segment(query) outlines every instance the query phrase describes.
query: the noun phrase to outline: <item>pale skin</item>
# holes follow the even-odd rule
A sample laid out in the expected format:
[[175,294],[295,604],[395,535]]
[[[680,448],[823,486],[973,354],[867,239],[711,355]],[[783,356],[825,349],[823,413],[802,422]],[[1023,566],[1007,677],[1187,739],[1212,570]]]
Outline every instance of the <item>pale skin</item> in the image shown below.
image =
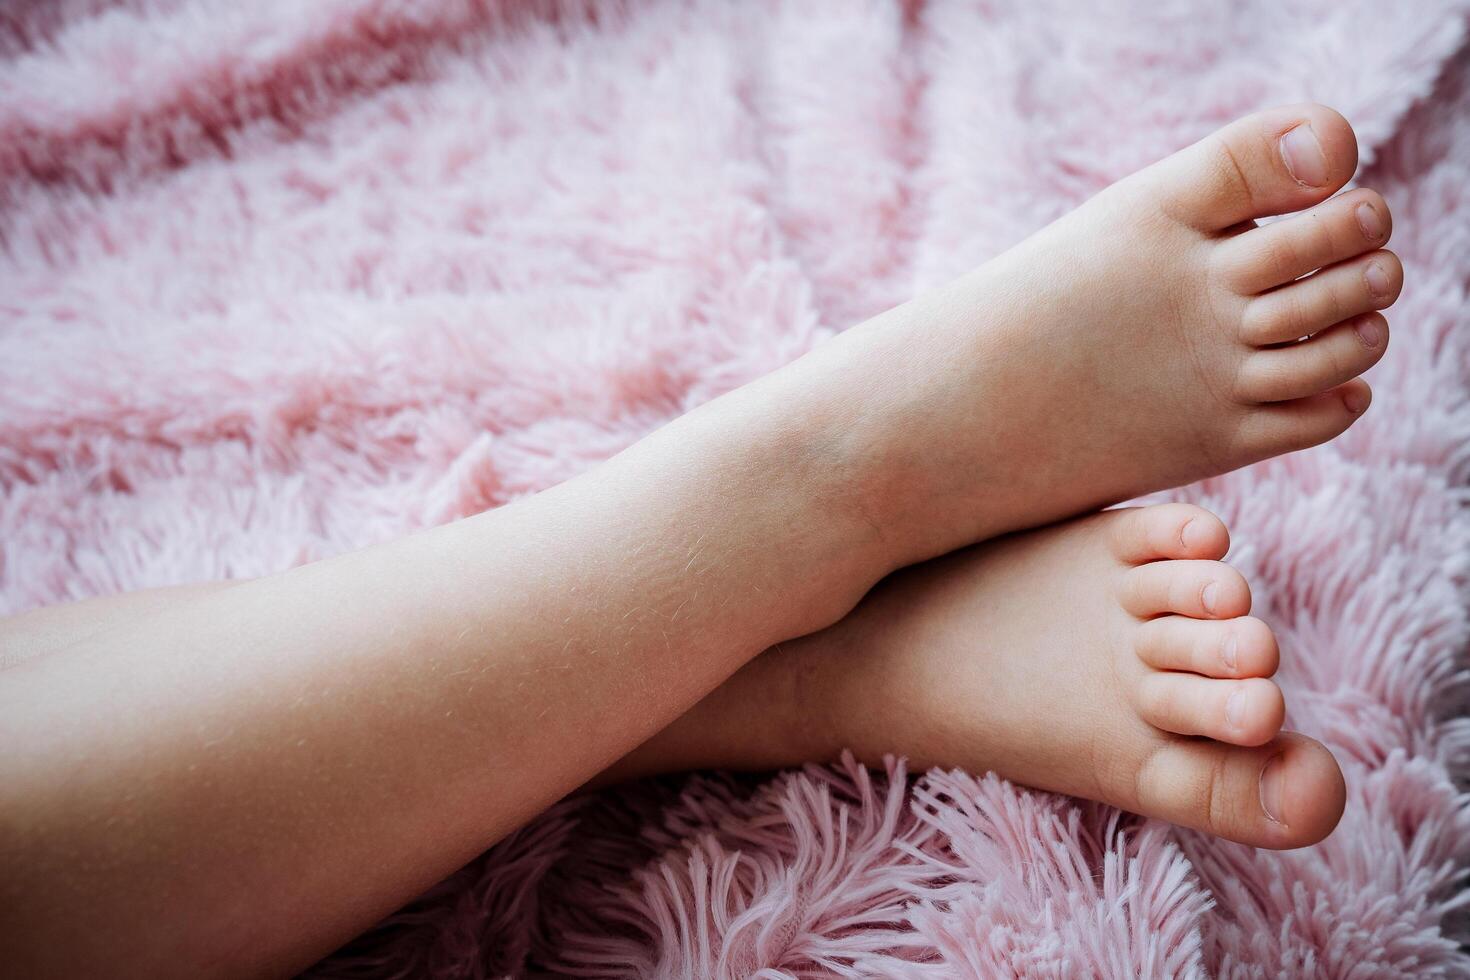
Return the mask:
[[[1403,269],[1387,250],[1390,212],[1371,189],[1329,198],[1354,172],[1352,130],[1331,110],[1308,104],[1254,115],[1132,177],[971,275],[853,329],[778,372],[695,411],[588,474],[534,497],[434,531],[254,581],[118,597],[26,614],[0,627],[0,958],[26,975],[275,975],[307,965],[586,782],[696,766],[767,767],[855,752],[991,770],[1028,785],[1094,798],[1264,847],[1304,846],[1328,834],[1342,809],[1342,778],[1325,748],[1282,732],[1275,638],[1248,614],[1249,588],[1221,559],[1228,534],[1210,514],[1180,506],[1112,513],[1001,539],[875,583],[914,562],[1331,439],[1368,408],[1363,372],[1381,357]],[[1251,219],[1306,209],[1310,212],[1257,228]]]

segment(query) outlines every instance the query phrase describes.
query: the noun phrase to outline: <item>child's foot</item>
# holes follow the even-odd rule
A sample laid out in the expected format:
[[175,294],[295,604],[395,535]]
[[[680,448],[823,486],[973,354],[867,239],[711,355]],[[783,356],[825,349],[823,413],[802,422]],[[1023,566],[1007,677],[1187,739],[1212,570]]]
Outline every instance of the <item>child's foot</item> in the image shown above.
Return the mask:
[[[1382,357],[1389,334],[1381,311],[1399,295],[1403,268],[1383,247],[1392,227],[1387,206],[1376,192],[1362,188],[1326,202],[1355,172],[1357,144],[1348,123],[1329,108],[1307,104],[1256,113],[1114,185],[1069,215],[964,278],[848,331],[776,375],[788,380],[777,392],[788,418],[821,418],[842,435],[823,439],[823,458],[852,460],[847,487],[867,519],[895,544],[895,567],[1016,528],[1034,526],[1322,442],[1344,431],[1367,407],[1371,392],[1358,376]],[[1258,228],[1253,219],[1315,206],[1312,211]]]
[[625,762],[622,774],[692,765],[763,768],[834,757],[846,746],[871,764],[893,751],[921,766],[944,765],[994,771],[1019,783],[1093,799],[1253,845],[1281,848],[1314,844],[1333,829],[1344,807],[1344,781],[1332,756],[1317,741],[1282,732],[1283,694],[1270,679],[1279,659],[1275,639],[1266,624],[1249,617],[1250,591],[1240,574],[1221,561],[1229,541],[1221,521],[1197,507],[1173,504],[1105,513],[1001,540],[901,572],[882,583],[849,617],[830,629],[766,653]]

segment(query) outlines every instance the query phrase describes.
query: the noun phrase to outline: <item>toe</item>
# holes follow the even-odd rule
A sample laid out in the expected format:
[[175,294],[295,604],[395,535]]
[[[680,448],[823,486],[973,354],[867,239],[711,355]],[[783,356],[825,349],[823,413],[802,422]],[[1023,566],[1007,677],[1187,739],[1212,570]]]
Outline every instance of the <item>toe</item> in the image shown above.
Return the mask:
[[1264,747],[1241,748],[1210,741],[1170,741],[1154,751],[1137,775],[1135,798],[1127,808],[1248,845],[1280,849],[1308,846],[1325,838],[1338,823],[1346,801],[1345,783],[1336,761],[1323,745],[1297,733],[1283,733]]
[[1361,188],[1343,194],[1306,213],[1259,227],[1221,241],[1216,254],[1217,266],[1227,283],[1241,294],[1253,294],[1291,282],[1314,271],[1386,245],[1392,230],[1391,215],[1387,204],[1375,190]]
[[1363,379],[1357,378],[1331,390],[1295,400],[1262,404],[1245,413],[1237,424],[1235,445],[1247,448],[1243,455],[1255,460],[1268,458],[1318,445],[1338,436],[1366,411],[1371,403],[1371,389]]
[[1397,299],[1403,283],[1403,266],[1392,252],[1381,250],[1324,269],[1306,278],[1257,297],[1248,304],[1242,318],[1242,341],[1258,346],[1291,342],[1314,334],[1334,324],[1360,314],[1387,308]]
[[1153,668],[1169,671],[1188,671],[1215,678],[1270,677],[1279,667],[1279,648],[1273,632],[1264,622],[1253,617],[1242,617],[1230,620],[1210,621],[1170,615],[1148,621],[1137,627],[1136,652],[1142,661]]
[[1221,680],[1184,672],[1152,671],[1143,676],[1136,690],[1136,706],[1141,718],[1157,728],[1180,735],[1203,736],[1238,745],[1251,746],[1264,744],[1278,733],[1284,720],[1285,706],[1281,691],[1273,681],[1257,677],[1235,680]]
[[1320,203],[1348,181],[1356,168],[1357,146],[1352,129],[1341,115],[1324,106],[1309,104],[1277,108],[1243,118],[1160,163],[1161,202],[1167,214],[1201,231],[1219,231],[1258,217],[1298,210]]
[[1254,350],[1241,364],[1238,395],[1245,400],[1267,402],[1303,398],[1338,386],[1364,373],[1384,355],[1389,337],[1388,321],[1375,311],[1335,325],[1303,341],[1283,347]]
[[1229,550],[1229,536],[1226,527],[1218,517],[1197,506],[1181,503],[1170,503],[1109,512],[1114,518],[1111,528],[1111,542],[1115,555],[1124,562],[1135,564],[1173,558],[1219,559]]
[[1120,604],[1132,615],[1144,618],[1170,614],[1206,619],[1232,619],[1249,613],[1251,601],[1249,586],[1241,574],[1228,565],[1217,561],[1179,560],[1154,562],[1130,569],[1124,576],[1119,595]]

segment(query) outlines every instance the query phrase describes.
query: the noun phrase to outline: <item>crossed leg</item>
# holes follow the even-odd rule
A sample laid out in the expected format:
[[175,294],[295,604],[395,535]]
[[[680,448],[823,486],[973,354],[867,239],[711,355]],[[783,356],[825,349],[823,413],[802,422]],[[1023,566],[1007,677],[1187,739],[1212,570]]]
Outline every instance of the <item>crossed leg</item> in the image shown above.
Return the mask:
[[[1272,681],[1280,657],[1271,629],[1249,613],[1250,587],[1223,559],[1230,539],[1222,522],[1198,507],[1176,504],[1104,513],[997,540],[891,575],[839,624],[767,651],[664,730],[604,772],[596,783],[696,768],[766,769],[834,759],[846,748],[873,765],[889,752],[908,756],[914,763],[996,772],[1019,783],[1093,799],[1253,845],[1286,849],[1314,843],[1332,830],[1342,811],[1345,789],[1335,760],[1317,741],[1281,731],[1285,700]],[[94,600],[0,621],[0,665],[51,652],[98,630],[120,628],[177,600],[229,586],[215,583]]]
[[[894,578],[843,621],[874,584],[902,566],[1333,438],[1369,406],[1362,373],[1382,355],[1403,269],[1383,246],[1392,228],[1386,204],[1369,189],[1330,198],[1352,176],[1357,151],[1347,122],[1323,106],[1294,106],[1253,115],[1125,180],[972,274],[854,328],[779,371],[688,414],[581,478],[457,524],[259,580],[175,596],[113,627],[85,627],[51,656],[31,656],[0,672],[0,903],[18,914],[0,922],[0,956],[23,970],[84,973],[120,963],[137,973],[290,970],[327,950],[644,743],[643,765],[683,750],[655,736],[691,708],[726,726],[741,690],[803,690],[796,707],[857,703],[892,726],[844,732],[835,707],[791,742],[804,758],[848,741],[865,756],[894,747],[922,762],[954,761],[1276,847],[1318,840],[1337,818],[1342,784],[1320,745],[1276,733],[1282,719],[1269,634],[1248,618],[1240,580],[1216,565],[1224,535],[1206,520],[1109,515],[1009,538]],[[731,744],[774,762],[796,756],[724,738],[691,764],[731,764]],[[816,633],[757,664],[695,708],[765,648]],[[1254,220],[1307,208],[1308,212],[1258,227]]]

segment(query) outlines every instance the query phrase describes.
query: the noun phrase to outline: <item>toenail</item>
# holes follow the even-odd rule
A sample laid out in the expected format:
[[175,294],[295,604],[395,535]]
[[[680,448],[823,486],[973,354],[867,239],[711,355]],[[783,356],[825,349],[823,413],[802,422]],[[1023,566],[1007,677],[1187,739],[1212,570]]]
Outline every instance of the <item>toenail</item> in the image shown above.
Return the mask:
[[1225,712],[1227,723],[1233,728],[1239,730],[1244,726],[1246,711],[1246,692],[1243,688],[1231,694],[1226,703]]
[[1389,276],[1379,263],[1371,263],[1364,272],[1364,277],[1370,292],[1377,298],[1385,298],[1390,292]]
[[1233,673],[1237,667],[1237,649],[1238,643],[1235,635],[1231,634],[1226,639],[1222,647],[1221,656],[1227,670]]
[[1358,321],[1354,326],[1354,330],[1363,345],[1370,350],[1378,348],[1384,342],[1384,325],[1375,317],[1367,317]]
[[1361,230],[1365,237],[1371,241],[1378,241],[1384,233],[1384,224],[1377,212],[1371,205],[1365,202],[1359,205],[1355,210],[1356,217]]
[[1180,529],[1180,543],[1186,550],[1191,551],[1204,543],[1205,529],[1201,527],[1196,519],[1191,519]]
[[1218,583],[1211,583],[1205,586],[1201,593],[1201,602],[1205,611],[1212,614],[1215,612],[1219,589]]
[[1280,140],[1280,147],[1284,162],[1290,174],[1299,183],[1312,188],[1326,185],[1328,177],[1325,156],[1310,124],[1302,124],[1283,135]]
[[1365,392],[1358,389],[1351,389],[1343,393],[1343,402],[1347,410],[1354,415],[1361,415],[1368,407],[1371,397]]
[[1264,766],[1260,776],[1259,795],[1261,806],[1266,815],[1273,823],[1284,824],[1278,815],[1281,811],[1285,776],[1284,769],[1280,761],[1281,756],[1276,756]]

